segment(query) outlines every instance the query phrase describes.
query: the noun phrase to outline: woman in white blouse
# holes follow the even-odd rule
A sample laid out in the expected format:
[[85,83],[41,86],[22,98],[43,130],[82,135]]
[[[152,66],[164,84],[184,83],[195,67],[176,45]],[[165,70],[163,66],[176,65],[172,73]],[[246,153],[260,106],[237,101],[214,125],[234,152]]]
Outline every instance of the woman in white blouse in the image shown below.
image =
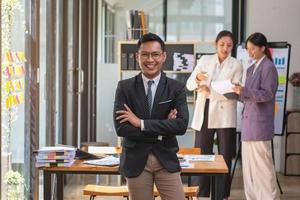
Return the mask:
[[[202,56],[187,82],[187,86],[188,90],[197,92],[197,97],[192,124],[192,128],[196,130],[195,147],[200,147],[203,154],[213,154],[214,135],[217,134],[218,148],[219,154],[222,154],[230,171],[231,167],[231,161],[235,150],[236,122],[237,114],[236,110],[237,102],[234,98],[228,98],[212,89],[211,83],[215,81],[231,81],[231,83],[240,83],[242,76],[242,64],[236,59],[230,56],[233,46],[233,36],[231,32],[227,31],[221,31],[217,36],[215,41],[217,53],[213,55],[208,55]],[[203,197],[208,197],[210,193],[210,181],[209,177],[195,177],[191,180],[193,185],[199,185],[201,189],[198,196]],[[224,199],[228,199],[230,195],[231,176],[230,178],[230,172],[225,176],[224,193]]]

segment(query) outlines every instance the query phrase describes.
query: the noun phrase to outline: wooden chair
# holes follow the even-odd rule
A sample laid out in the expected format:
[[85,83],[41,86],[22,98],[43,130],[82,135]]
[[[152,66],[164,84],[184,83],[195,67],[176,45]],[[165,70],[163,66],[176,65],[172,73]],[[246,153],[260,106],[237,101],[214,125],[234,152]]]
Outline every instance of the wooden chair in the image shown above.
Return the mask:
[[[90,200],[92,200],[97,196],[122,196],[125,198],[129,199],[129,192],[127,186],[108,186],[90,185],[86,185],[83,191],[83,195],[88,195],[90,196]],[[190,187],[184,186],[183,188],[186,198],[189,199],[197,195],[199,187],[195,186],[194,187]],[[155,197],[160,196],[160,195],[156,187],[154,187],[154,195]]]
[[[177,154],[186,155],[200,155],[201,153],[201,149],[199,148],[180,148]],[[188,186],[192,185],[191,184],[191,176],[188,176]],[[194,196],[196,196],[195,194]],[[191,197],[193,197],[192,195]],[[198,189],[199,191],[199,188]]]
[[201,154],[201,149],[199,148],[180,148],[177,154],[187,155],[188,154],[193,155],[197,155]]
[[[88,195],[90,196],[90,200],[92,200],[97,196],[122,196],[128,199],[129,199],[129,192],[127,186],[108,186],[90,185],[86,185],[83,191],[83,195]],[[199,190],[198,186],[184,186],[183,188],[185,195],[186,199],[191,199],[196,196]],[[191,154],[193,155],[197,155],[201,154],[201,149],[199,148],[180,148],[178,152],[178,154],[185,155]],[[160,196],[158,191],[156,187],[154,185],[154,195],[155,197]],[[121,153],[122,149],[120,147],[116,147],[117,151],[116,152],[117,154]],[[188,176],[188,185],[191,183],[190,176]],[[96,152],[92,152],[88,151],[91,153],[95,153]]]
[[83,195],[88,195],[90,196],[90,200],[92,200],[97,196],[122,196],[128,199],[129,199],[129,194],[127,186],[108,186],[90,185],[86,185],[84,189],[83,190]]

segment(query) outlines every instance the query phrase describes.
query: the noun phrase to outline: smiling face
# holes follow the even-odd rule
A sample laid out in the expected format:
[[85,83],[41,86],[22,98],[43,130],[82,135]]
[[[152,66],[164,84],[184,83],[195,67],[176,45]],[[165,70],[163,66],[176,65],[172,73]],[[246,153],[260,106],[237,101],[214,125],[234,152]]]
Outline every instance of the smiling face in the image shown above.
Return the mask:
[[217,54],[219,59],[221,63],[230,55],[233,47],[233,42],[231,38],[232,37],[226,36],[224,36],[220,38],[216,43]]
[[159,42],[155,41],[150,41],[148,42],[142,43],[136,55],[136,58],[139,64],[141,71],[148,79],[152,79],[156,77],[160,73],[162,66],[166,59],[166,52],[163,52],[163,51]]
[[248,41],[246,45],[247,49],[249,55],[252,59],[257,61],[265,55],[264,50],[265,52],[265,46],[260,47],[253,44],[252,42]]

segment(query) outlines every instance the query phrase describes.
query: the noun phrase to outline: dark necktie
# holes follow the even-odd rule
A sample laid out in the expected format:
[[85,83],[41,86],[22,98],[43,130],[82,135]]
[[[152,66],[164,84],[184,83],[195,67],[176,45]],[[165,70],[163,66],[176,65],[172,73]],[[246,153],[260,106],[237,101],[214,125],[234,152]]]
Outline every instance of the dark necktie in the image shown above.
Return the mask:
[[150,80],[147,82],[148,86],[147,95],[148,109],[150,115],[151,117],[152,103],[152,92],[151,87],[154,82],[153,80]]

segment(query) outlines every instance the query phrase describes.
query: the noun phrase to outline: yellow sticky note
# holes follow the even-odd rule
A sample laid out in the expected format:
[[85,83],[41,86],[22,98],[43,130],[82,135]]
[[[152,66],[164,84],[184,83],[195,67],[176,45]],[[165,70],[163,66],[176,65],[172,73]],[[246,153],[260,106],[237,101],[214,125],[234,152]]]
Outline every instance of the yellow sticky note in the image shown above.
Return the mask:
[[13,62],[13,60],[12,53],[10,51],[6,51],[8,52],[5,52],[5,58],[7,62]]
[[20,62],[26,62],[25,53],[23,52],[17,52],[17,56]]
[[286,82],[286,76],[282,75],[278,77],[279,84],[285,84]]
[[18,95],[19,101],[20,103],[24,103],[24,93],[23,92]]
[[6,108],[8,108],[12,107],[13,101],[12,97],[10,96],[8,96],[6,100]]

